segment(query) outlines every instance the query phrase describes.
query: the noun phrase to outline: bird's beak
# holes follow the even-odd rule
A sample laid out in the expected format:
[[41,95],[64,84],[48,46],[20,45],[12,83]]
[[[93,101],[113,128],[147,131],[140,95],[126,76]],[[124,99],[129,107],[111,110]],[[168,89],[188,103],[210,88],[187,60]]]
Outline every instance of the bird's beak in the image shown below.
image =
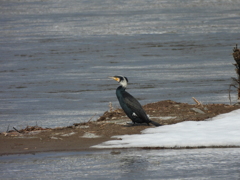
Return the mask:
[[108,77],[110,78],[118,82],[119,82],[120,79],[116,77]]

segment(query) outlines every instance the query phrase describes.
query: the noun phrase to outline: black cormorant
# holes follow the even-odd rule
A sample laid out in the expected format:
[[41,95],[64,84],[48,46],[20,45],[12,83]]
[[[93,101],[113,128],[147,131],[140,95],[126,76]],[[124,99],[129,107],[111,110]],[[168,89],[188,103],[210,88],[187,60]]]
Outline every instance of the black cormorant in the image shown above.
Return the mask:
[[122,108],[126,114],[132,121],[134,124],[137,123],[147,123],[149,126],[149,122],[150,123],[156,126],[160,126],[162,125],[149,119],[146,113],[137,99],[136,99],[131,95],[127,92],[125,90],[127,86],[128,80],[126,77],[120,76],[112,76],[114,77],[109,77],[117,81],[121,86],[119,86],[116,90],[116,95]]

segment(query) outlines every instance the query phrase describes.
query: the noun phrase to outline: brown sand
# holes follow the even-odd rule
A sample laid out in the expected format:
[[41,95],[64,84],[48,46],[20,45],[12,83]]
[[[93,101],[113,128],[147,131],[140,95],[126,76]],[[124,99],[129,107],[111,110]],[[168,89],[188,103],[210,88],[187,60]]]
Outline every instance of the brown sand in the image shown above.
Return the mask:
[[[50,129],[46,129],[38,127],[28,127],[24,129],[16,131],[4,132],[0,134],[0,155],[27,153],[32,153],[52,151],[77,151],[94,150],[91,146],[98,144],[111,139],[111,137],[115,135],[134,134],[139,134],[143,130],[150,127],[144,124],[133,126],[127,124],[127,122],[131,122],[125,115],[121,109],[117,109],[110,112],[106,112],[95,122],[90,122],[77,124],[67,127]],[[195,121],[200,121],[208,119],[220,114],[229,112],[240,108],[239,105],[214,104],[198,105],[192,105],[184,103],[179,103],[169,100],[163,101],[148,104],[143,107],[152,120],[164,125],[172,124],[184,121],[194,120]],[[200,110],[203,112],[196,112]],[[196,108],[198,109],[191,109]]]

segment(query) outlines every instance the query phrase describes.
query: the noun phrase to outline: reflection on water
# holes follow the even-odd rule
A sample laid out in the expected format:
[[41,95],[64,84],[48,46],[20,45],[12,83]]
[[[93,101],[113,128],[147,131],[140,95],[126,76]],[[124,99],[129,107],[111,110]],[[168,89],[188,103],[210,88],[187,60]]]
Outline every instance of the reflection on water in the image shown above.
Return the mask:
[[126,179],[138,179],[139,177],[144,178],[142,177],[147,177],[149,165],[149,161],[145,158],[147,157],[142,157],[140,154],[139,156],[135,156],[125,157],[120,160],[120,162],[123,164],[120,167],[120,172],[122,172],[122,178],[126,177]]
[[120,153],[114,154],[109,151],[79,152],[53,153],[43,153],[32,155],[22,155],[4,156],[0,157],[0,161],[1,179],[31,179],[35,178],[40,179],[212,179],[240,179],[240,156],[239,158],[240,148],[233,149],[227,148],[225,149],[202,149],[180,150],[138,150],[134,149],[124,150],[118,150]]

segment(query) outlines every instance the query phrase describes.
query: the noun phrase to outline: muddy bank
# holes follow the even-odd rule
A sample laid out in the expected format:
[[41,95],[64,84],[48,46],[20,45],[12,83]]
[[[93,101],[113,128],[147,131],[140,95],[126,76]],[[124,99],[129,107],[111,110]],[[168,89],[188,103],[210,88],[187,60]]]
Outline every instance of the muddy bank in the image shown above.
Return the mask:
[[[92,150],[91,146],[98,144],[111,139],[113,135],[136,134],[149,127],[144,124],[133,126],[127,124],[130,120],[125,115],[121,109],[112,110],[110,111],[105,112],[96,122],[77,123],[67,127],[55,128],[27,127],[21,130],[16,129],[11,131],[0,133],[0,155],[24,153],[32,153],[48,151],[77,151]],[[211,104],[199,105],[176,102],[169,100],[147,104],[143,107],[152,120],[164,125],[178,123],[184,121],[200,121],[208,119],[220,114],[226,113],[240,108],[240,105]]]

